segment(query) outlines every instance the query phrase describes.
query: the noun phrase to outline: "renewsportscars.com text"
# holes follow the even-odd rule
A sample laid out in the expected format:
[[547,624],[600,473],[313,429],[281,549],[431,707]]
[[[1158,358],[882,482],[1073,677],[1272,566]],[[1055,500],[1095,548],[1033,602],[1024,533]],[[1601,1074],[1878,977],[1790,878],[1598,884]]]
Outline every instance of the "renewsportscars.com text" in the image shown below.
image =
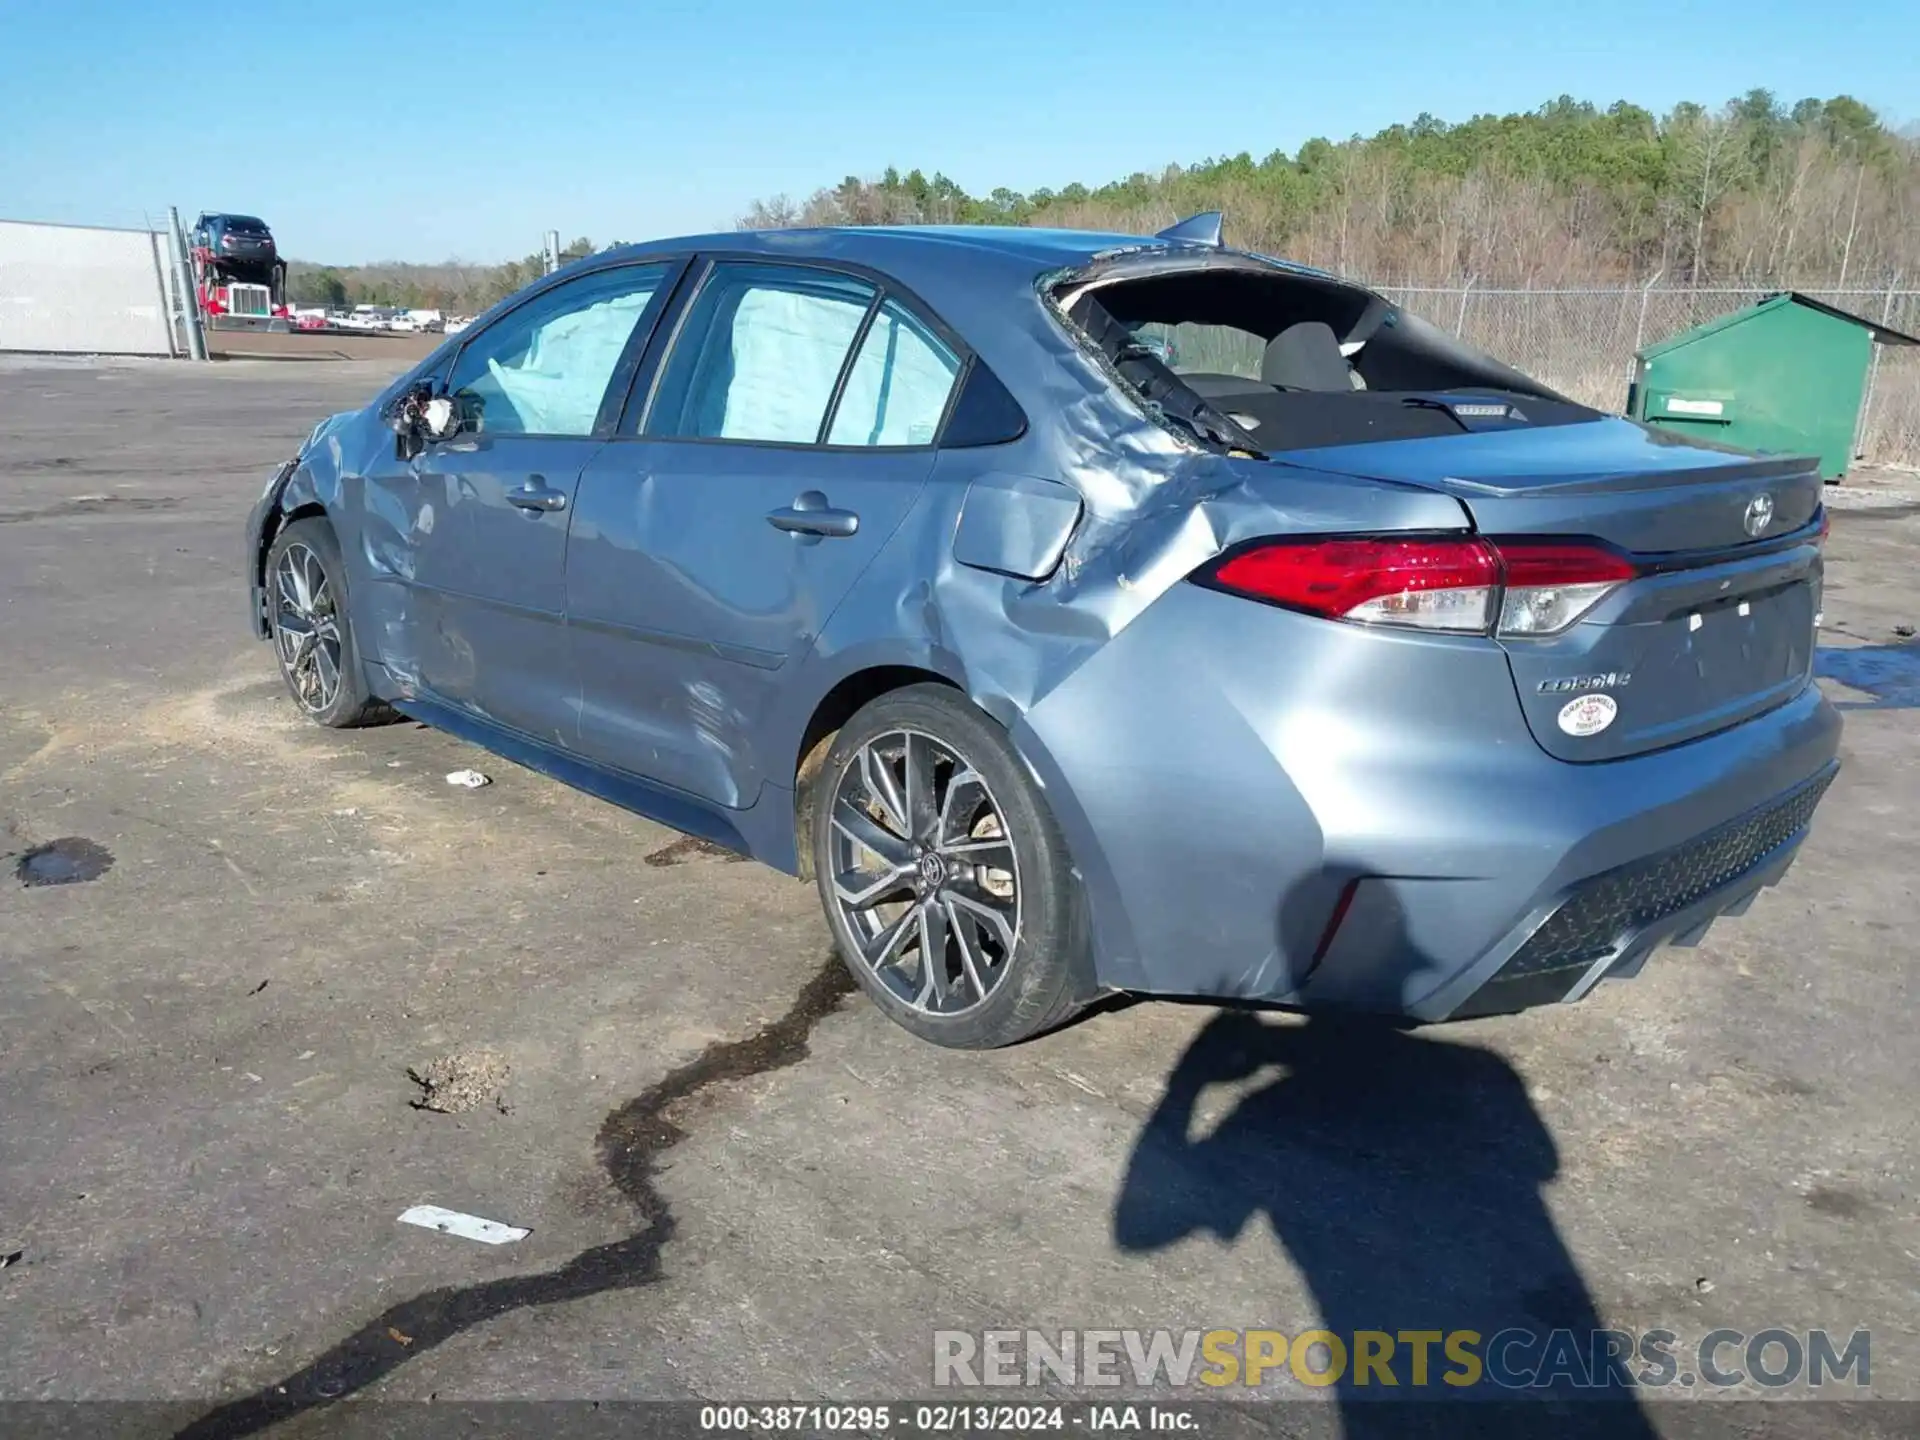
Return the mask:
[[1784,1387],[1842,1385],[1865,1390],[1871,1381],[1871,1332],[1716,1329],[1688,1343],[1672,1330],[1534,1330],[1510,1328],[1487,1334],[1472,1330],[1360,1330],[1345,1334],[1314,1328],[1290,1334],[1279,1330],[946,1330],[934,1332],[932,1382],[941,1389],[1040,1385],[1162,1387],[1255,1388],[1288,1382],[1317,1387],[1564,1389]]

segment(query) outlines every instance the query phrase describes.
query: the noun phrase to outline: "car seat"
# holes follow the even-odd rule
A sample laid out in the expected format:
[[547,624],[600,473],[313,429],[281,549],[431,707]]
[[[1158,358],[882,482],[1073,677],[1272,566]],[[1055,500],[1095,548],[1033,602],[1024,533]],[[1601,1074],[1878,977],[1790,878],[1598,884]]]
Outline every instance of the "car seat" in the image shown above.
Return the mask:
[[1268,343],[1263,356],[1261,378],[1265,383],[1285,390],[1323,392],[1345,392],[1354,389],[1350,368],[1332,328],[1320,320],[1295,323],[1283,330]]

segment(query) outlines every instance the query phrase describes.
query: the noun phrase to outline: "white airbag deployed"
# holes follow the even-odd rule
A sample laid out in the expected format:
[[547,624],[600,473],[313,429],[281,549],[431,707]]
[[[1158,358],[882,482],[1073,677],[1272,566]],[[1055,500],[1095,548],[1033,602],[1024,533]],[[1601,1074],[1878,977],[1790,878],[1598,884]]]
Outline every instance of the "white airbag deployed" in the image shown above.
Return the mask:
[[730,337],[732,372],[719,433],[729,438],[813,444],[843,359],[865,313],[866,305],[834,297],[770,288],[756,288],[746,291],[734,312]]
[[[591,433],[604,392],[624,346],[651,295],[646,293],[619,296],[556,318],[532,332],[522,361],[509,367],[489,357],[488,366],[495,388],[519,418],[518,434],[587,436]],[[510,428],[492,422],[488,429],[503,430]]]

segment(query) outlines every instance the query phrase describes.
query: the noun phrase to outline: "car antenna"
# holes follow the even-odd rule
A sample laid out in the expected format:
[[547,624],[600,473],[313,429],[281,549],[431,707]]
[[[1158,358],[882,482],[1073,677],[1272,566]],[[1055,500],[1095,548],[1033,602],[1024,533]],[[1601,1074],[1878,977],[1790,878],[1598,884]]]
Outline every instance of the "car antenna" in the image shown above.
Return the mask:
[[1192,244],[1218,248],[1222,246],[1223,214],[1219,211],[1209,211],[1197,214],[1157,233],[1156,239],[1172,242]]

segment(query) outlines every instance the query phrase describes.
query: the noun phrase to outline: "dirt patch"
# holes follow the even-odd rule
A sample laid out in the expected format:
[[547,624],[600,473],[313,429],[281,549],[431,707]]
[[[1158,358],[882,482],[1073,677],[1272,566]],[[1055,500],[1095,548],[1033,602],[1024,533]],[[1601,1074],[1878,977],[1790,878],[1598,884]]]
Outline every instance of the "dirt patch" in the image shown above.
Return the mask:
[[1875,1208],[1872,1202],[1855,1190],[1842,1186],[1815,1185],[1806,1196],[1806,1205],[1815,1212],[1833,1218],[1846,1221],[1856,1221],[1869,1217]]
[[443,340],[442,335],[343,331],[277,333],[262,331],[215,331],[207,332],[208,347],[213,358],[340,361],[345,360],[391,360],[401,365],[426,356]]
[[176,497],[145,497],[98,495],[87,495],[67,499],[34,510],[0,511],[0,524],[12,524],[46,519],[65,518],[95,514],[150,512],[179,508],[184,502]]
[[512,1071],[508,1062],[494,1051],[472,1050],[451,1053],[407,1072],[409,1079],[423,1091],[422,1096],[409,1102],[413,1108],[444,1114],[468,1113],[489,1104],[502,1114],[509,1113],[502,1091]]
[[730,862],[743,861],[746,856],[710,841],[695,836],[684,836],[644,856],[645,864],[658,868],[680,865],[697,859],[712,858]]

